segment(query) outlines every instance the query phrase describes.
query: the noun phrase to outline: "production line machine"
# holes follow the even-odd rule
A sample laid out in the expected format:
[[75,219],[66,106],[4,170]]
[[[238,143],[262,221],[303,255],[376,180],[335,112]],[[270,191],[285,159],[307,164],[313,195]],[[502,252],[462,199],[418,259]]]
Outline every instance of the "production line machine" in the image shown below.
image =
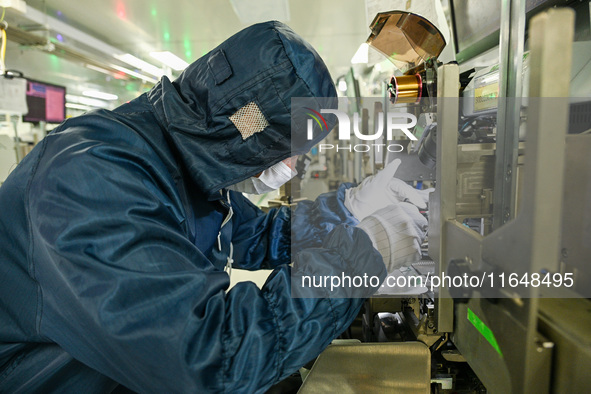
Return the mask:
[[[397,53],[412,54],[400,68],[403,74],[387,79],[383,98],[357,103],[364,132],[368,133],[378,114],[401,109],[416,116],[415,139],[394,141],[404,149],[377,153],[327,152],[329,180],[342,181],[338,174],[353,166],[358,180],[400,157],[403,163],[395,176],[411,184],[436,187],[430,197],[428,242],[424,244],[423,259],[404,269],[427,280],[419,293],[378,294],[366,302],[361,321],[361,344],[331,346],[318,359],[300,392],[309,393],[330,389],[345,392],[571,393],[588,391],[591,386],[591,267],[591,132],[591,99],[573,99],[571,85],[577,75],[570,74],[571,63],[589,65],[580,59],[591,54],[574,51],[580,43],[572,41],[582,28],[575,14],[590,8],[587,2],[556,9],[539,1],[535,8],[527,1],[503,1],[500,24],[500,62],[487,68],[462,70],[462,62],[442,64],[437,58],[446,43],[432,24],[417,15],[399,12],[377,14],[368,43],[397,63]],[[448,286],[431,286],[429,281],[446,275],[480,279],[477,286],[468,281]],[[392,46],[402,36],[412,45],[402,49]],[[524,38],[527,32],[529,49],[525,51]]]

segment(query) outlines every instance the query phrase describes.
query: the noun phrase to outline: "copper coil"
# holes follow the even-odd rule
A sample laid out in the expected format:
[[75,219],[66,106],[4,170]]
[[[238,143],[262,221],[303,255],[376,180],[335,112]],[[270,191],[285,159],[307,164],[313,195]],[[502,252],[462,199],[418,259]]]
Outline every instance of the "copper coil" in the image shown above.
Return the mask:
[[394,76],[390,79],[389,94],[392,102],[397,103],[415,103],[419,101],[422,95],[422,79],[418,73],[414,75]]

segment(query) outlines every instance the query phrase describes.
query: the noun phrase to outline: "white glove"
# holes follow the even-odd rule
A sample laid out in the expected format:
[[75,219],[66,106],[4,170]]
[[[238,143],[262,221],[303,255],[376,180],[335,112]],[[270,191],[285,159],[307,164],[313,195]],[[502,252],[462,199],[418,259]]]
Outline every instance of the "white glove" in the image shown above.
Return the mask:
[[433,188],[421,190],[416,189],[405,182],[397,178],[392,178],[388,186],[390,192],[391,192],[395,199],[401,202],[409,202],[414,205],[418,208],[423,210],[427,208],[427,206],[429,199],[429,194],[435,190]]
[[371,239],[374,246],[381,254],[389,274],[404,265],[414,263],[421,259],[421,244],[425,238],[428,225],[427,219],[420,213],[416,206],[408,203],[399,203],[394,205],[390,205],[363,219],[357,227],[365,231]]
[[375,175],[368,177],[358,186],[346,190],[344,203],[346,208],[360,221],[377,211],[389,205],[407,201],[411,203],[420,209],[426,209],[429,197],[429,193],[435,189],[417,190],[400,179],[393,177],[401,163],[400,159],[396,159],[388,164],[386,167]]

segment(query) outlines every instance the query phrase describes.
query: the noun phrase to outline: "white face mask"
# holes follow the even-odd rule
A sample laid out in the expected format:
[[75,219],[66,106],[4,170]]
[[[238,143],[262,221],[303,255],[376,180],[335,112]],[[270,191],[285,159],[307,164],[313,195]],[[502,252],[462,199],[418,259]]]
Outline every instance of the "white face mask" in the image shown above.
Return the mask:
[[286,164],[284,160],[263,171],[259,177],[251,177],[234,185],[229,186],[227,189],[251,194],[263,194],[277,189],[297,175],[297,171]]

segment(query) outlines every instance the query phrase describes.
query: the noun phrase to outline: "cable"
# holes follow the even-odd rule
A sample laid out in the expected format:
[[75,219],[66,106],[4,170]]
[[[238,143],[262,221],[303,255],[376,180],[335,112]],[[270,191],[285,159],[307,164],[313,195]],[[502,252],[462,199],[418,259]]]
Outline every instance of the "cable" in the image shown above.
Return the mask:
[[6,9],[5,7],[1,7],[3,8],[2,15],[0,18],[0,22],[2,22],[4,20]]

